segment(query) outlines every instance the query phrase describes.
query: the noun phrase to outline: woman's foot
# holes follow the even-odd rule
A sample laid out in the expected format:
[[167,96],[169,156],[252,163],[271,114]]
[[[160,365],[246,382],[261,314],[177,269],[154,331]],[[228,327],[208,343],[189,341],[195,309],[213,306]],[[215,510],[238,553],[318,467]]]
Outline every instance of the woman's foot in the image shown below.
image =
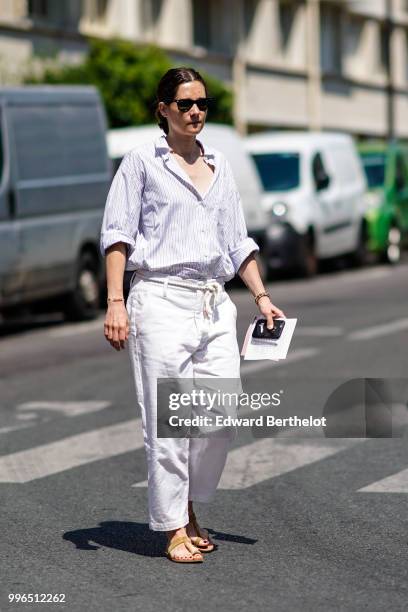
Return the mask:
[[189,522],[185,529],[187,533],[193,544],[199,548],[203,552],[209,552],[213,550],[214,546],[213,542],[209,538],[208,531],[202,528],[198,525],[197,519],[193,510],[189,508]]
[[[166,552],[171,559],[175,561],[192,562],[202,561],[203,558],[198,548],[192,544],[186,532],[186,528],[184,527],[175,530],[169,531],[167,533],[168,542],[167,543]],[[169,545],[174,541],[176,541],[176,538],[186,538],[168,552]]]

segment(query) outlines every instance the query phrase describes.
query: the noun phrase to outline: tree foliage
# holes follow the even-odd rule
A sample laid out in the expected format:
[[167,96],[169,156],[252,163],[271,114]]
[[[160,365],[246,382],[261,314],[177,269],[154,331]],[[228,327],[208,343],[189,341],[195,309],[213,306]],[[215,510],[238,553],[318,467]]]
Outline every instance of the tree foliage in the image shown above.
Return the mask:
[[[105,105],[109,126],[113,128],[151,123],[154,119],[154,114],[157,85],[161,77],[172,65],[170,59],[161,49],[152,45],[136,46],[131,42],[118,39],[107,40],[89,39],[89,52],[82,64],[47,67],[40,77],[29,75],[25,77],[25,83],[66,84],[91,84],[98,88]],[[209,93],[217,99],[209,113],[208,119],[215,122],[232,123],[232,93],[218,80],[211,76],[202,74],[208,85]]]

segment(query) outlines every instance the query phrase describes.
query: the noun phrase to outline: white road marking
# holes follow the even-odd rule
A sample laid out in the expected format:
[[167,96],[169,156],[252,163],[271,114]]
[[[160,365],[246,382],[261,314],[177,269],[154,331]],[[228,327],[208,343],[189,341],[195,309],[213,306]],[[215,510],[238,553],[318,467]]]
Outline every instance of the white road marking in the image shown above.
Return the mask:
[[99,328],[103,334],[103,322],[105,318],[105,314],[103,317],[99,317],[95,320],[88,322],[64,325],[56,329],[49,330],[46,334],[47,336],[56,338],[63,337],[70,337],[76,335],[93,331]]
[[[366,280],[381,278],[391,275],[391,271],[389,267],[381,267],[371,270],[366,269],[355,271],[347,271],[338,275],[342,277],[342,280],[352,281],[356,281],[360,282]],[[334,276],[332,280],[337,280]]]
[[38,416],[37,413],[25,412],[21,413],[17,413],[16,415],[16,419],[20,421],[28,421],[37,419]]
[[28,427],[30,427],[33,425],[30,423],[26,423],[28,424],[21,424],[10,426],[8,426],[0,428],[0,434],[9,433],[9,432],[21,429],[24,429]]
[[[223,489],[234,489],[238,490],[248,488],[266,480],[273,478],[318,461],[342,451],[364,440],[359,438],[349,439],[334,439],[331,443],[325,438],[314,439],[310,443],[306,438],[293,443],[293,438],[286,440],[282,438],[264,438],[250,444],[235,449],[229,452],[226,464],[218,488]],[[130,485],[134,487],[141,488],[147,487],[147,480]]]
[[24,483],[66,471],[70,469],[96,461],[108,458],[139,449],[144,447],[141,418],[132,420],[98,429],[93,431],[65,438],[65,439],[0,457],[0,482],[7,483]]
[[408,318],[404,318],[397,320],[393,321],[364,329],[355,331],[351,333],[347,336],[347,339],[353,341],[360,340],[368,340],[400,331],[408,329]]
[[220,489],[242,489],[250,487],[263,481],[280,475],[321,460],[329,456],[341,451],[350,446],[350,440],[342,441],[341,446],[328,443],[326,439],[321,442],[316,440],[310,443],[305,440],[299,440],[299,442],[287,441],[280,439],[265,438],[245,447],[235,449],[229,453],[226,465],[219,484]]
[[[96,401],[91,400],[87,401],[74,402],[64,401],[32,401],[19,404],[16,408],[20,413],[17,418],[25,417],[26,415],[25,411],[31,411],[35,410],[40,411],[51,411],[60,413],[67,417],[74,417],[89,413],[93,413],[105,409],[111,405],[111,401]],[[29,418],[33,418],[36,416],[34,415]]]
[[319,327],[298,327],[296,330],[296,335],[299,336],[309,337],[310,336],[323,336],[321,337],[330,336],[341,336],[344,332],[343,328],[339,327]]
[[372,493],[408,493],[408,468],[404,469],[397,473],[389,476],[376,482],[370,484],[364,487],[360,488],[357,492]]
[[277,361],[267,360],[261,360],[249,363],[244,361],[241,367],[241,373],[242,375],[267,369],[281,365],[284,365],[298,361],[306,358],[313,357],[320,353],[319,349],[311,347],[312,348],[298,349],[291,352],[286,359]]

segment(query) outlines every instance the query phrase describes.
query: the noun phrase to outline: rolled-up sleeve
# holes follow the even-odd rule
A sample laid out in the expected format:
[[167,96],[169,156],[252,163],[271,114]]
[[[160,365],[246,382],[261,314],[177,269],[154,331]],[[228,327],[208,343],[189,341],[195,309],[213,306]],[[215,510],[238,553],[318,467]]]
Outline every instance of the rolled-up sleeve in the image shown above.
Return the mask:
[[241,197],[238,190],[229,162],[225,159],[229,188],[231,195],[231,221],[230,225],[231,231],[228,248],[228,252],[234,267],[236,275],[240,267],[246,258],[253,252],[259,251],[259,247],[255,241],[248,236]]
[[123,242],[127,244],[128,258],[132,253],[135,247],[135,241],[140,217],[142,196],[144,184],[144,176],[143,163],[136,152],[132,151],[125,155],[114,177],[109,190],[105,206],[100,235],[100,251],[104,258],[106,254],[106,249],[117,242]]

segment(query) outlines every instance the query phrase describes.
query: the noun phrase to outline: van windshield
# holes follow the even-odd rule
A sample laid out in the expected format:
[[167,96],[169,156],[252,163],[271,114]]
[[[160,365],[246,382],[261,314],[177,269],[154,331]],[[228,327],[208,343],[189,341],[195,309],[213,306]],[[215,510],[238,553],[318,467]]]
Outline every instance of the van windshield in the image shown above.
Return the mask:
[[290,152],[284,153],[276,153],[254,154],[253,156],[265,191],[274,192],[291,190],[298,187],[300,179],[300,167],[299,154]]
[[362,161],[366,176],[369,188],[383,187],[385,180],[385,153],[376,152],[374,153],[364,153],[361,155]]

